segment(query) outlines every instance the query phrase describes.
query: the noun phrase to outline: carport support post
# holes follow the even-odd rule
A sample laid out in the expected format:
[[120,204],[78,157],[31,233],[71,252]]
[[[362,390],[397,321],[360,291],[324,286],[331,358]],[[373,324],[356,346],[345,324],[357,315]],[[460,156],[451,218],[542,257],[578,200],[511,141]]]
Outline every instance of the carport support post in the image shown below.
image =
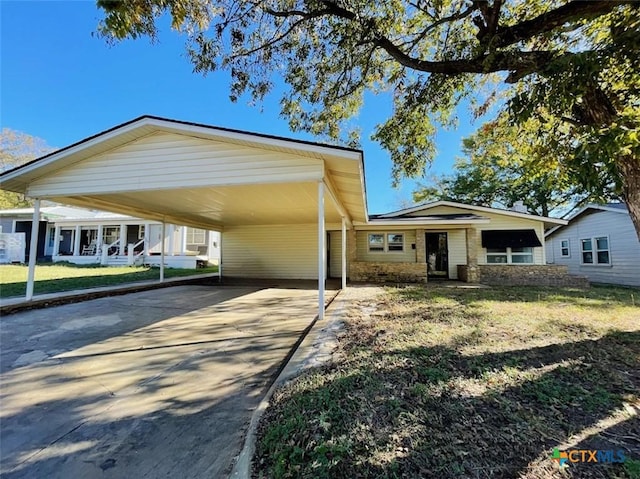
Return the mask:
[[324,185],[323,181],[319,181],[318,184],[318,319],[321,320],[324,318],[324,307],[325,285],[325,267],[326,263],[325,256],[325,236],[324,199]]
[[38,241],[38,235],[40,212],[40,199],[35,199],[32,221],[28,269],[28,274],[26,290],[26,300],[29,301],[33,299],[35,273],[35,269]]
[[164,269],[165,253],[166,225],[164,221],[162,223],[162,230],[161,234],[162,238],[161,243],[160,268],[160,277],[159,281],[162,282],[164,281]]
[[346,218],[342,215],[341,247],[341,265],[342,289],[346,288],[347,279],[346,272]]

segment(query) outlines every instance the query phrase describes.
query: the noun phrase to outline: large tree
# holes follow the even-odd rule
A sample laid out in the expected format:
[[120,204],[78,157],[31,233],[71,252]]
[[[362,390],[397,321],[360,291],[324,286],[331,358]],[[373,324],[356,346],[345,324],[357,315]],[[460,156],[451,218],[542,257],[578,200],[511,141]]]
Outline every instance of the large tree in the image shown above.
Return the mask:
[[[0,173],[10,169],[14,168],[45,154],[52,150],[44,140],[29,135],[25,133],[7,128],[3,128],[0,134]],[[2,190],[0,190],[0,209],[32,206],[33,202],[21,194]]]
[[543,120],[532,118],[517,125],[511,125],[506,115],[501,115],[497,120],[485,123],[476,133],[464,139],[462,151],[465,156],[456,160],[453,173],[435,177],[414,192],[414,201],[419,202],[438,199],[509,208],[521,200],[530,213],[546,216],[566,214],[588,202],[601,202],[619,199],[620,178],[611,176],[611,172],[605,169],[597,170],[595,165],[592,174],[597,180],[588,188],[580,181],[579,168],[576,172],[572,167],[575,151],[573,143],[566,144],[568,126],[547,115],[542,115]]
[[373,136],[392,156],[395,178],[420,175],[435,153],[433,140],[437,127],[455,126],[457,106],[467,102],[480,114],[495,100],[506,99],[505,107],[514,123],[533,117],[540,106],[571,127],[569,132],[576,151],[574,164],[582,167],[582,182],[593,183],[592,166],[602,164],[621,178],[621,188],[640,238],[640,98],[640,5],[635,1],[463,0],[215,0],[97,0],[105,15],[98,29],[112,39],[157,35],[158,18],[169,12],[173,27],[187,34],[187,48],[196,71],[205,73],[222,67],[231,71],[231,99],[246,93],[259,100],[276,84],[277,73],[289,85],[280,105],[292,128],[352,141],[358,132],[348,128],[350,119],[361,109],[365,91],[390,91],[395,105],[391,116],[379,124]]

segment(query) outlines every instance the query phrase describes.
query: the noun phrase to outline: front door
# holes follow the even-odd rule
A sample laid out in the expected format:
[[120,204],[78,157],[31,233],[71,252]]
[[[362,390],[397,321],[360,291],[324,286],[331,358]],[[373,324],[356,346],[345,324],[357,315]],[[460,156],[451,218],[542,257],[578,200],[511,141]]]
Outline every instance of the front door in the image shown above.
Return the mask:
[[440,278],[445,279],[449,277],[448,272],[448,261],[447,232],[439,232],[437,233],[426,233],[426,247],[427,273],[428,277],[433,279]]

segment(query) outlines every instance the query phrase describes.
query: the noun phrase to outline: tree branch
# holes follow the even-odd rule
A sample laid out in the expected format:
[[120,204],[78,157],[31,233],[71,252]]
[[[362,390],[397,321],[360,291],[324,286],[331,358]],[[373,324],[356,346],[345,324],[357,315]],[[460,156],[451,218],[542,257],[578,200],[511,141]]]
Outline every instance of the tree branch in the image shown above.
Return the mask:
[[575,0],[548,12],[546,12],[530,20],[524,21],[510,27],[498,28],[495,36],[491,42],[492,48],[499,48],[512,45],[521,41],[529,39],[537,35],[551,31],[570,21],[595,17],[609,13],[621,5],[637,3],[633,0],[618,0],[596,1]]

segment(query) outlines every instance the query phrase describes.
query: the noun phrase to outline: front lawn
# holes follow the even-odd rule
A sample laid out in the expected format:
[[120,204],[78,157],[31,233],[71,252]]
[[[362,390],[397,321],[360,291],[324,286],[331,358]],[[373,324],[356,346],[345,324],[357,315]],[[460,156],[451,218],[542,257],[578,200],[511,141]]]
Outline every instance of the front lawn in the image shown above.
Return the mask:
[[[588,290],[528,288],[455,289],[434,286],[387,289],[380,295],[354,302],[339,341],[338,361],[333,365],[307,372],[276,393],[260,425],[254,464],[254,477],[299,478],[639,478],[640,472],[640,291],[631,289],[595,287]],[[557,447],[557,454],[571,450],[621,450],[627,462],[614,464],[574,463],[561,470],[557,461],[550,458]]]
[[[148,280],[159,279],[159,268],[153,268],[146,266],[125,267],[83,266],[68,264],[42,264],[36,266],[35,275],[34,294],[40,294],[122,284]],[[25,295],[28,266],[17,265],[0,265],[0,297],[2,298]],[[216,267],[198,269],[183,269],[165,268],[165,278],[177,277],[218,272]]]

